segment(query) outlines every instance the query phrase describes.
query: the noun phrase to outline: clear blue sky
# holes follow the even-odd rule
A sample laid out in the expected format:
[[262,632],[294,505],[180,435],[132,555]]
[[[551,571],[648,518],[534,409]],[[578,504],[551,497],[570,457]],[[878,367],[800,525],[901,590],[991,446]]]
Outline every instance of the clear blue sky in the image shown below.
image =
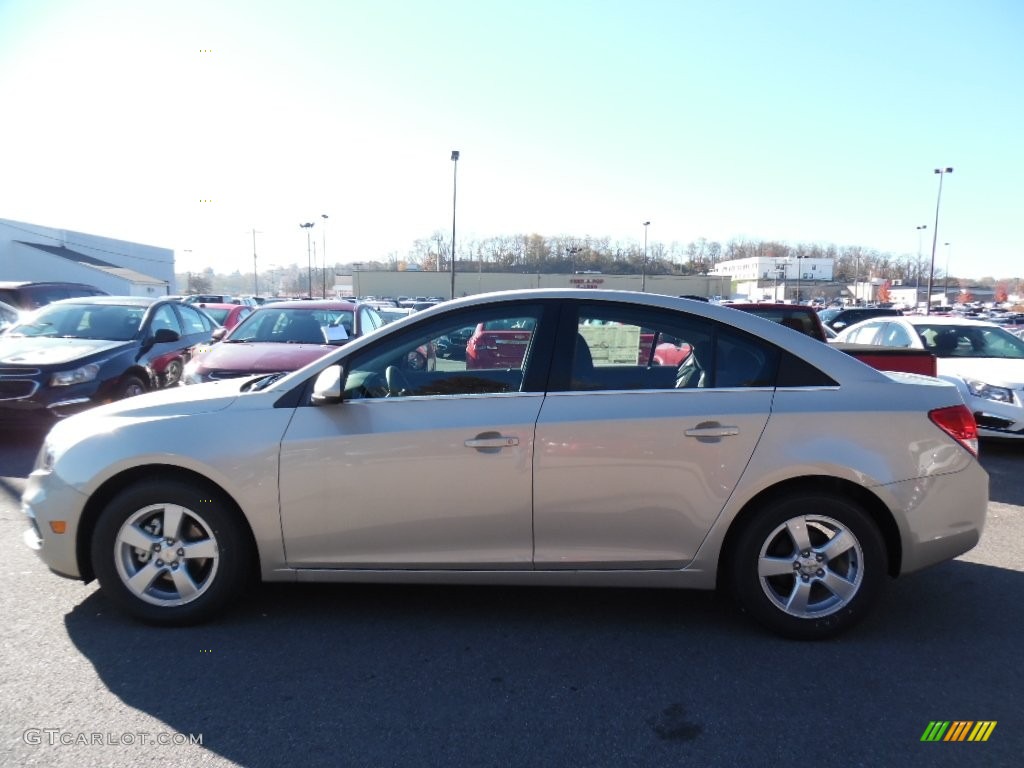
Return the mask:
[[316,221],[315,239],[332,263],[405,255],[414,240],[451,227],[452,149],[458,149],[458,240],[534,232],[641,241],[646,219],[652,242],[747,238],[862,245],[901,254],[917,253],[918,225],[927,224],[926,258],[933,232],[939,166],[956,169],[944,182],[936,263],[942,269],[950,241],[954,275],[1024,277],[1024,1],[841,2],[632,0],[624,2],[447,0],[236,2],[205,0],[0,0],[0,216],[175,248],[180,269],[252,270],[252,227],[256,227],[260,269],[307,260],[302,221]]

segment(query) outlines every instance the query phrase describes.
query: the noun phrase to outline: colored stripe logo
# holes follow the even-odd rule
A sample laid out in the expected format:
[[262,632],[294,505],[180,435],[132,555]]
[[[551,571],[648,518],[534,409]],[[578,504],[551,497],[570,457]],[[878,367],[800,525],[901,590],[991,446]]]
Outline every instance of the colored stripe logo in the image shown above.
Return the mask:
[[995,728],[997,721],[930,721],[921,738],[921,742],[952,741],[960,742],[965,741],[979,742],[988,740]]

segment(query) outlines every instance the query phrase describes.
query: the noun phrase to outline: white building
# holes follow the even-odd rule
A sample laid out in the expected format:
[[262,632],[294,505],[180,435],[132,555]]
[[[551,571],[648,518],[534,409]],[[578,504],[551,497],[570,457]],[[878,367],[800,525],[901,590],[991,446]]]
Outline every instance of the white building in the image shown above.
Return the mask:
[[833,277],[834,258],[810,258],[798,259],[794,257],[778,258],[760,256],[719,262],[709,274],[730,276],[734,281],[759,281],[763,280],[794,281],[831,281]]
[[0,219],[0,281],[53,281],[83,283],[94,286],[112,295],[158,296],[170,294],[174,286],[174,254],[172,250],[67,230],[8,220]]
[[813,258],[799,259],[794,257],[778,258],[759,256],[720,262],[711,270],[710,275],[731,277],[733,287],[732,297],[755,301],[766,300],[772,301],[803,300],[814,293],[813,283],[829,283],[833,278],[834,259]]

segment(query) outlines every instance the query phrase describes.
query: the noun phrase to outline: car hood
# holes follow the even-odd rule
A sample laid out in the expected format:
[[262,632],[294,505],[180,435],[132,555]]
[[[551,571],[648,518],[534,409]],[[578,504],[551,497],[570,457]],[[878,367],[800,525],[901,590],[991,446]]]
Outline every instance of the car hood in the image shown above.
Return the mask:
[[213,346],[209,352],[194,358],[199,366],[206,370],[257,372],[295,371],[338,348],[330,345],[277,343],[273,342],[254,342],[238,343],[222,342]]
[[[186,387],[174,387],[155,391],[92,408],[57,422],[51,430],[51,437],[59,440],[65,436],[109,432],[115,430],[121,419],[141,421],[198,416],[225,409],[238,399],[240,388],[251,379],[241,378]],[[109,418],[114,416],[118,421]]]
[[87,339],[24,337],[6,337],[0,338],[0,364],[42,366],[62,364],[99,353],[118,350],[129,346],[131,342]]
[[1018,389],[1024,387],[1024,360],[1018,359],[992,358],[937,358],[937,371],[939,375],[948,375],[976,379],[990,384]]

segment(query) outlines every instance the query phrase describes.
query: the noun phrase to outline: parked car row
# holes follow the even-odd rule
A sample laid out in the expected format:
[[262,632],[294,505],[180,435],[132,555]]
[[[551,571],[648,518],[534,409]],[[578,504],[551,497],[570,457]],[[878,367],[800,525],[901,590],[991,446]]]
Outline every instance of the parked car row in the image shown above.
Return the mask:
[[994,323],[961,317],[932,316],[877,317],[854,324],[840,333],[837,340],[876,347],[927,351],[936,357],[937,377],[955,385],[974,415],[981,437],[1024,439],[1024,340]]

